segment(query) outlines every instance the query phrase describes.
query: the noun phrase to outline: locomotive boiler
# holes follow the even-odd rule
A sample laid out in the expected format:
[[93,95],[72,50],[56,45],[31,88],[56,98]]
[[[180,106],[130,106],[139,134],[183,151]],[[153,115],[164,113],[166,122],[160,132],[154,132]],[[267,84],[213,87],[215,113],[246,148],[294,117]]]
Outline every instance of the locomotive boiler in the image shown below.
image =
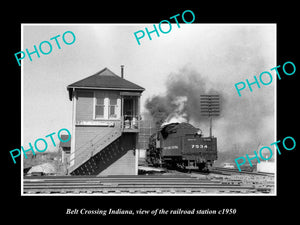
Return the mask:
[[147,161],[154,166],[164,167],[172,169],[180,169],[185,170],[198,169],[204,171],[210,169],[209,168],[217,158],[217,139],[214,137],[203,137],[201,130],[188,123],[172,123],[162,127],[159,131],[150,136],[149,143],[149,147],[147,151]]

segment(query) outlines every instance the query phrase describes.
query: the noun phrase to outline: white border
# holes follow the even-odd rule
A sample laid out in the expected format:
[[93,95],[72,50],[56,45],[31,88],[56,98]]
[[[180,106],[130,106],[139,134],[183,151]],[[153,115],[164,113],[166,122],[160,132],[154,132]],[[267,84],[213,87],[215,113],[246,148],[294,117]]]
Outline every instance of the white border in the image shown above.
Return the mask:
[[[274,194],[265,194],[261,193],[251,194],[219,194],[215,193],[189,194],[23,194],[23,153],[21,153],[21,196],[175,196],[173,197],[180,196],[277,196],[277,156],[278,155],[274,154],[276,166],[276,169],[274,177]],[[23,27],[28,25],[29,26],[80,26],[93,26],[97,25],[112,26],[144,26],[149,24],[140,23],[120,24],[116,23],[110,24],[102,23],[73,23],[69,24],[53,23],[43,23],[39,24],[33,23],[21,23],[21,50],[24,50],[23,41],[24,37],[23,33],[24,31]],[[276,67],[277,63],[277,23],[228,23],[224,24],[220,23],[201,23],[201,25],[220,26],[230,26],[235,25],[240,26],[247,25],[247,26],[251,25],[256,26],[275,25],[275,56],[274,62]],[[23,105],[24,107],[23,97],[24,85],[23,87],[24,78],[23,76],[24,72],[23,68],[24,66],[21,61],[21,146],[24,140],[23,131]],[[274,107],[274,124],[275,122],[274,131],[274,137],[276,142],[277,140],[277,86],[277,79],[275,79],[274,98],[275,96]],[[198,22],[193,24],[199,24]]]
[[[24,70],[24,66],[22,62],[20,62],[21,64],[21,147],[20,145],[21,157],[20,155],[21,159],[21,196],[23,196],[23,173],[24,167],[23,152],[21,149],[22,144],[23,146],[24,138],[23,132],[24,124],[23,116],[24,108],[24,101],[23,97],[24,87],[24,76],[23,78]],[[21,50],[23,50],[24,49],[23,42],[24,37],[23,32],[23,24],[21,24]]]

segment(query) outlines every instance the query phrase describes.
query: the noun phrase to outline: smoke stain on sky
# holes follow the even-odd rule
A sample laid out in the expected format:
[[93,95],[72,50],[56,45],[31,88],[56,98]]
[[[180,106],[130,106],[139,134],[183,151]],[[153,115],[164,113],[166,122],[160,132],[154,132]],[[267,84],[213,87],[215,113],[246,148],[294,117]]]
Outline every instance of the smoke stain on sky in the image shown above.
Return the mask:
[[[184,67],[175,72],[170,73],[165,83],[166,90],[164,94],[154,95],[146,99],[145,106],[157,124],[169,122],[188,122],[198,127],[204,131],[204,135],[208,136],[208,117],[203,117],[200,113],[200,94],[219,94],[221,98],[221,116],[213,118],[213,135],[218,138],[218,143],[219,151],[227,151],[252,152],[256,149],[259,144],[267,145],[273,142],[274,138],[274,84],[260,89],[253,87],[254,92],[246,91],[239,98],[234,88],[234,84],[246,78],[250,80],[256,75],[271,68],[267,68],[263,54],[256,43],[244,45],[245,40],[243,39],[239,42],[233,43],[231,42],[226,45],[226,51],[221,53],[228,65],[222,68],[222,75],[217,79],[211,79],[205,68],[201,73],[189,66]],[[251,46],[251,52],[246,50]],[[213,71],[218,71],[215,67]],[[237,145],[239,149],[235,149]]]
[[[209,127],[208,118],[200,116],[200,94],[219,94],[221,97],[221,116],[213,118],[213,135],[218,138],[218,151],[228,151],[253,152],[259,144],[268,145],[274,141],[274,96],[275,81],[270,86],[259,88],[253,86],[254,92],[246,91],[239,98],[233,84],[248,79],[254,81],[253,76],[258,75],[263,71],[268,71],[275,66],[276,51],[275,50],[276,42],[274,26],[245,25],[229,26],[217,25],[213,26],[202,27],[202,36],[198,37],[199,43],[194,43],[195,47],[192,63],[188,63],[180,69],[171,71],[165,83],[166,92],[147,100],[145,106],[149,109],[148,105],[153,106],[151,102],[155,97],[155,104],[160,104],[159,99],[164,101],[164,108],[171,109],[165,104],[170,102],[178,96],[186,96],[185,106],[182,112],[190,123],[202,129],[206,137],[209,132]],[[153,107],[150,112],[155,110]]]

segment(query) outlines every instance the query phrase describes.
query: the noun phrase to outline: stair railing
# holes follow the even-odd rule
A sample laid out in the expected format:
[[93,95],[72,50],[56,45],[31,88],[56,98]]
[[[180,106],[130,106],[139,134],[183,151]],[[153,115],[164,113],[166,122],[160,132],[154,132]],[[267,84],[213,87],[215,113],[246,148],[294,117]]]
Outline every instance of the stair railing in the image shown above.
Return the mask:
[[[69,163],[70,167],[68,168],[73,168],[72,171],[73,171],[103,149],[119,137],[121,136],[121,131],[116,129],[115,129],[103,136],[102,134],[98,134],[94,137],[78,148],[73,152],[70,155]],[[72,166],[71,164],[74,160],[74,164]]]

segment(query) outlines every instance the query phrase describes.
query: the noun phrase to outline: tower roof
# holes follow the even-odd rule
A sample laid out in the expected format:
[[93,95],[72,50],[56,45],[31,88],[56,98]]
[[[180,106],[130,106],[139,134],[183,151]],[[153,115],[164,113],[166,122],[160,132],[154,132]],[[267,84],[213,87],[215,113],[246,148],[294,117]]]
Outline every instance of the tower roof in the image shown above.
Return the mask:
[[67,91],[68,89],[70,96],[70,100],[72,95],[71,93],[73,88],[80,89],[92,89],[113,90],[122,90],[126,91],[143,92],[145,89],[142,87],[127,80],[120,77],[107,68],[105,68],[95,74],[83,79],[71,84],[67,86]]

